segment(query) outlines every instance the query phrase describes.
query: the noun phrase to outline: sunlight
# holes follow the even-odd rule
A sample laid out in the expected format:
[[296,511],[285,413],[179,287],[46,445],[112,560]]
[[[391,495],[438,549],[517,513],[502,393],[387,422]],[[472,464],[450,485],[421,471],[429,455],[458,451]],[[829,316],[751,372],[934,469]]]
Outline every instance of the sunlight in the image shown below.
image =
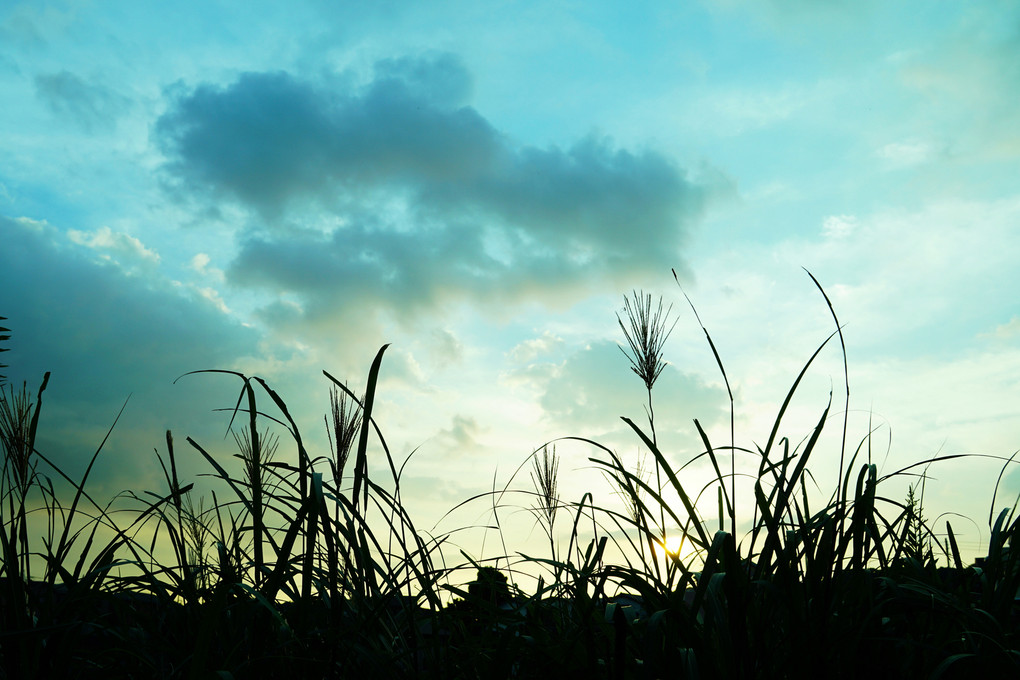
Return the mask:
[[678,557],[682,563],[689,564],[692,558],[696,556],[697,551],[692,543],[681,534],[674,534],[666,537],[664,545],[658,541],[655,545],[655,550],[656,558],[662,559],[666,554]]

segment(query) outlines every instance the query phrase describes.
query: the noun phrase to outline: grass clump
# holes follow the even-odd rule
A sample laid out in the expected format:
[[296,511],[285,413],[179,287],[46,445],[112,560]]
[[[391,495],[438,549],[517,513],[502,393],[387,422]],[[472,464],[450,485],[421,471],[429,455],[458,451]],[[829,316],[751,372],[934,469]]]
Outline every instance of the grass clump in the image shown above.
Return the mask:
[[[228,370],[199,373],[239,381],[239,396],[229,413],[237,464],[188,436],[190,452],[205,461],[217,486],[209,500],[180,478],[174,438],[168,431],[157,461],[164,473],[165,489],[122,495],[129,512],[96,502],[85,489],[101,443],[80,480],[69,479],[35,447],[45,376],[34,399],[26,388],[0,390],[0,514],[0,677],[327,678],[704,678],[708,679],[1015,676],[1020,669],[1018,594],[1020,571],[1016,506],[995,512],[998,484],[993,494],[988,555],[974,565],[963,565],[951,525],[942,537],[923,515],[923,484],[911,484],[903,502],[884,495],[890,481],[956,456],[944,456],[883,476],[870,456],[870,434],[851,444],[844,415],[837,483],[819,499],[809,469],[833,413],[832,395],[799,445],[780,435],[792,400],[815,360],[836,336],[843,340],[834,310],[825,296],[836,330],[822,341],[794,379],[762,446],[737,447],[732,392],[719,352],[704,331],[730,395],[730,442],[718,446],[696,419],[701,451],[682,465],[673,464],[656,436],[652,389],[664,369],[663,347],[676,323],[661,301],[634,292],[617,318],[628,348],[623,350],[647,391],[647,427],[623,418],[644,452],[636,470],[600,442],[579,438],[624,505],[602,504],[593,491],[572,502],[560,496],[560,458],[552,441],[527,459],[532,486],[526,505],[549,539],[547,557],[511,552],[450,563],[450,533],[433,536],[417,527],[401,500],[401,474],[372,411],[386,345],[372,361],[361,397],[329,373],[328,455],[312,457],[284,400],[263,379]],[[715,477],[700,489],[687,487],[685,469],[706,461]],[[465,502],[491,501],[496,526],[510,485]],[[737,497],[737,459],[752,472],[747,494]],[[45,519],[46,533],[39,539],[27,527],[34,512]],[[668,549],[667,535],[677,530],[690,550]],[[714,497],[718,517],[708,520],[699,510]],[[738,516],[750,523],[738,534]]]

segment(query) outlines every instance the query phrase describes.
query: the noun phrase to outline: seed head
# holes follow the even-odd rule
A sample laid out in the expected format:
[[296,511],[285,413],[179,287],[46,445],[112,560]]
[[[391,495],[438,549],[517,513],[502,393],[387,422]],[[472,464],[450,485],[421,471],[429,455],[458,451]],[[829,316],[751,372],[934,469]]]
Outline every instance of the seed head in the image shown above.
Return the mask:
[[653,312],[651,295],[633,290],[632,298],[624,297],[624,313],[628,320],[626,326],[618,312],[617,319],[629,345],[629,352],[621,347],[621,350],[630,361],[632,370],[643,380],[647,389],[651,390],[666,364],[662,359],[662,347],[675,326],[676,320],[667,328],[671,306],[663,312],[663,304],[661,296],[657,307]]

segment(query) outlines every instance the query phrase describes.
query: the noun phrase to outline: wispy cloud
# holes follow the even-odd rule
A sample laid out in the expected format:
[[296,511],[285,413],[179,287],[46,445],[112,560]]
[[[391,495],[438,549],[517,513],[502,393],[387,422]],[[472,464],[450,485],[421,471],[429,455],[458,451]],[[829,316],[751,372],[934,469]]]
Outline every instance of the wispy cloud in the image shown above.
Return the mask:
[[927,116],[920,123],[941,135],[941,143],[955,154],[969,157],[1012,158],[1020,148],[1020,119],[1014,94],[1020,81],[1020,37],[1015,28],[1020,17],[1015,5],[1000,3],[974,7],[936,41],[903,57],[900,64],[901,81],[923,102]]
[[524,340],[513,348],[508,354],[508,358],[512,361],[521,364],[528,364],[533,362],[537,359],[547,357],[556,350],[563,347],[564,343],[563,339],[546,330],[541,337]]
[[885,144],[876,151],[876,156],[882,160],[890,169],[900,169],[915,166],[931,160],[937,153],[930,143],[917,140],[904,140]]
[[37,75],[34,80],[37,95],[53,113],[71,120],[87,132],[98,129],[108,130],[114,127],[118,118],[126,113],[130,100],[98,82],[87,81],[68,70],[58,72]]
[[115,262],[126,271],[133,271],[139,269],[150,269],[159,264],[160,260],[159,254],[148,248],[137,238],[121,232],[114,232],[109,226],[104,226],[93,232],[87,232],[71,229],[67,231],[68,238],[74,243],[96,251],[103,261]]
[[[640,379],[633,375],[617,343],[605,339],[573,350],[562,362],[524,361],[511,377],[515,382],[528,384],[536,392],[545,417],[565,431],[592,436],[610,442],[633,443],[634,438],[620,418],[626,415],[644,426],[647,394]],[[720,422],[727,404],[725,391],[722,387],[710,384],[697,375],[686,373],[668,364],[655,388],[653,396],[657,411],[660,407],[658,427],[674,432],[683,432],[688,443],[693,441],[692,419],[697,418],[708,425]]]
[[449,427],[441,430],[438,434],[438,441],[433,447],[445,452],[446,456],[456,457],[463,454],[476,452],[479,448],[478,437],[483,433],[483,429],[475,418],[458,414],[453,416]]

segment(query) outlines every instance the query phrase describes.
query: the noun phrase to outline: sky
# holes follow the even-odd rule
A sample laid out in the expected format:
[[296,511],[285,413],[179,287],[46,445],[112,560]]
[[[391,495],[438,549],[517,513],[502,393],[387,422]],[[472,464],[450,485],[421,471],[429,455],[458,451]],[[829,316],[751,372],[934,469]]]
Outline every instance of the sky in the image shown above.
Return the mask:
[[[258,2],[10,1],[0,10],[0,315],[12,332],[4,358],[10,383],[35,390],[48,370],[38,449],[78,475],[116,420],[89,484],[94,496],[164,488],[157,458],[171,429],[182,469],[202,486],[209,469],[185,437],[228,461],[237,448],[225,430],[241,383],[233,376],[188,372],[221,368],[263,377],[285,399],[315,455],[326,454],[327,371],[361,392],[371,361],[385,343],[376,417],[397,460],[413,454],[400,483],[406,506],[421,527],[435,532],[493,522],[489,500],[446,511],[491,488],[529,489],[528,455],[560,437],[591,438],[636,465],[643,447],[621,416],[647,428],[646,390],[620,350],[623,298],[636,289],[661,299],[675,325],[663,351],[667,365],[653,391],[655,429],[663,451],[679,468],[702,452],[695,417],[719,446],[729,445],[727,388],[697,318],[710,332],[732,386],[737,446],[763,445],[796,375],[837,326],[811,272],[827,293],[844,331],[850,395],[848,408],[838,338],[826,345],[806,374],[779,431],[795,445],[808,436],[832,397],[832,414],[811,467],[823,497],[837,480],[843,415],[848,410],[848,450],[863,442],[883,475],[941,455],[980,454],[928,466],[923,511],[940,529],[949,518],[967,554],[981,554],[1002,462],[1020,448],[1020,267],[1020,5],[1013,1],[861,2],[794,0],[705,0],[701,2]],[[592,446],[559,439],[561,497],[576,502],[588,490],[607,506],[618,501],[590,459]],[[508,495],[499,518],[508,542],[523,551],[541,536],[522,493]],[[483,530],[452,541],[474,557],[502,548],[497,536]],[[1020,492],[1020,471],[1006,466],[993,510],[1011,506]],[[703,457],[684,469],[683,480],[696,491],[711,477]],[[901,501],[912,478],[899,476],[881,489]],[[754,493],[742,477],[737,512],[750,513]],[[753,472],[758,462],[744,454],[737,468]],[[377,446],[369,466],[386,471]]]

